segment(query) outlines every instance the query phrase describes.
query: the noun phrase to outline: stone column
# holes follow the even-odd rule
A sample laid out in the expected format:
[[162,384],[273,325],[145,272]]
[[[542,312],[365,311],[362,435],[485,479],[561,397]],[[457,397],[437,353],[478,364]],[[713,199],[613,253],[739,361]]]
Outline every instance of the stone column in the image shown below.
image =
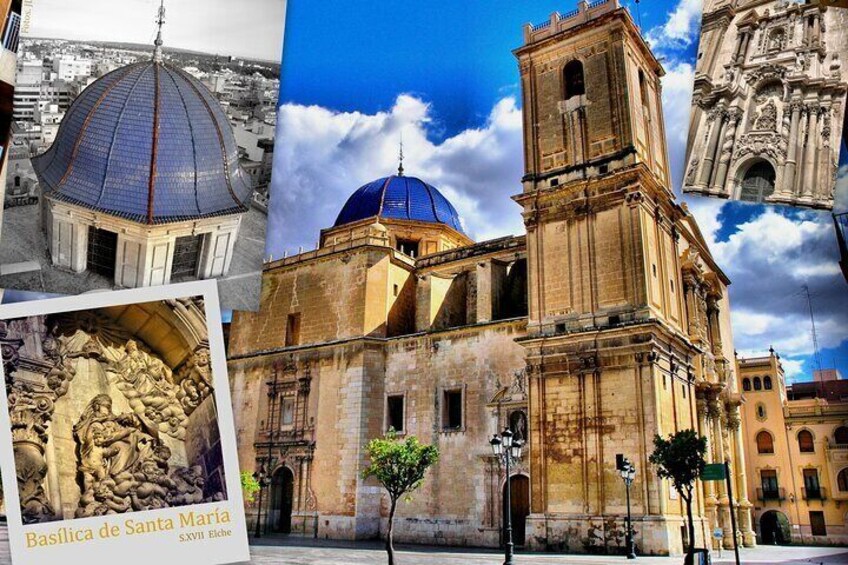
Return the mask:
[[790,131],[788,141],[789,145],[787,159],[785,164],[784,177],[780,192],[786,194],[795,194],[795,179],[799,138],[799,124],[801,116],[802,103],[796,101],[791,103],[791,120]]
[[724,112],[721,108],[717,108],[712,111],[709,119],[713,120],[713,125],[710,134],[707,147],[703,161],[699,183],[704,186],[709,187],[710,185],[716,153],[724,121]]
[[[696,407],[699,429],[699,433],[708,438],[708,445],[705,457],[707,464],[713,463],[713,443],[710,438],[712,434],[709,432],[707,415],[708,405],[707,388],[699,387],[696,392]],[[718,502],[715,493],[714,481],[702,481],[705,512],[711,530],[718,525],[717,506]]]
[[818,153],[817,174],[813,195],[818,200],[828,200],[833,198],[833,179],[831,149],[831,105],[828,103],[822,106],[821,111],[822,117],[821,140],[821,146]]
[[819,141],[818,132],[818,117],[819,109],[818,105],[814,105],[809,108],[809,125],[807,137],[807,143],[804,156],[804,167],[803,184],[801,194],[804,197],[811,197],[814,188],[816,156]]
[[[723,463],[725,459],[724,447],[722,440],[722,433],[721,414],[723,407],[718,395],[718,388],[712,388],[708,403],[708,412],[711,423],[712,432],[711,443],[714,449],[713,456],[715,463]],[[734,533],[731,526],[730,517],[729,499],[727,493],[725,481],[717,481],[716,485],[717,489],[719,525],[724,531],[723,544],[724,548],[732,548],[732,537]]]
[[756,543],[756,537],[752,527],[751,504],[748,497],[748,488],[740,410],[738,403],[733,403],[729,420],[729,427],[733,437],[735,456],[732,470],[736,476],[737,524],[742,537],[742,542],[745,547],[754,547]]
[[718,157],[718,166],[714,180],[713,185],[724,189],[727,177],[728,168],[735,142],[736,129],[743,111],[739,108],[732,108],[727,112],[726,129],[723,138],[723,143],[720,147],[720,153]]

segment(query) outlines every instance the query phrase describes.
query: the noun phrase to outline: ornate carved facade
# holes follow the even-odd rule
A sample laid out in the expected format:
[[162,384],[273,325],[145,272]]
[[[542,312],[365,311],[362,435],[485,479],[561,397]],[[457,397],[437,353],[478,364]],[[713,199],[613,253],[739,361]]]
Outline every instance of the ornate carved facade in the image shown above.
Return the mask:
[[[716,526],[753,544],[741,449],[733,369],[726,356],[732,347],[726,277],[712,258],[690,213],[675,202],[669,184],[660,88],[661,69],[626,10],[615,0],[601,0],[524,30],[525,45],[517,50],[523,93],[526,171],[520,203],[528,234],[475,243],[464,235],[433,187],[401,174],[369,183],[354,193],[333,227],[323,231],[319,249],[266,264],[260,311],[234,313],[230,334],[229,363],[241,468],[263,470],[269,481],[261,502],[248,507],[249,518],[268,532],[287,532],[321,538],[370,538],[384,534],[389,504],[378,483],[361,478],[367,442],[391,427],[438,446],[441,456],[410,504],[400,504],[393,535],[413,542],[497,546],[500,542],[504,478],[487,444],[492,434],[508,426],[529,440],[529,450],[510,475],[516,543],[541,549],[615,553],[624,551],[625,488],[615,469],[616,453],[625,455],[638,466],[632,503],[640,552],[661,554],[682,552],[683,502],[647,462],[653,436],[693,426],[710,438],[710,461],[732,461],[738,504],[732,509],[722,486],[700,492],[696,508],[698,545]],[[397,218],[397,210],[442,209],[433,218]],[[731,532],[730,511],[738,513],[739,532]]]
[[0,321],[0,330],[22,516],[24,524],[162,508],[222,499],[226,495],[217,419],[209,374],[204,307],[201,301],[187,299]]
[[685,192],[746,201],[776,203],[832,209],[848,83],[843,65],[848,53],[848,17],[845,10],[825,7],[816,0],[804,3],[785,0],[709,0],[705,2],[687,151],[687,169],[683,188]]

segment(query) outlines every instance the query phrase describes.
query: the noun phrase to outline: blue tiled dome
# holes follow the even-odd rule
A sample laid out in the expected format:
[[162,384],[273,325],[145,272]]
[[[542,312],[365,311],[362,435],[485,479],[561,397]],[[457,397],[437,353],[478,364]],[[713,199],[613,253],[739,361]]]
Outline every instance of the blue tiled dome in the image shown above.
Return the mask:
[[348,199],[337,218],[334,227],[376,216],[388,219],[410,220],[434,223],[442,223],[464,234],[459,217],[454,207],[436,188],[415,177],[394,175],[373,181],[361,187]]
[[78,96],[61,122],[55,141],[45,153],[33,159],[33,165],[45,193],[56,199],[146,224],[157,224],[247,211],[252,193],[249,177],[239,167],[238,148],[226,116],[213,96],[200,82],[180,69],[169,64],[150,60],[120,68],[95,81]]

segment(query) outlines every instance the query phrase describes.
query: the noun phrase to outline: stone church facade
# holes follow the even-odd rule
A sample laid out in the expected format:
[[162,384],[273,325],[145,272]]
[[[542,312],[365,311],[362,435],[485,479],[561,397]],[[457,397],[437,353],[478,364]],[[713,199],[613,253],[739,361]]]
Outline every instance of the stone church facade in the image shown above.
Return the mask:
[[[601,0],[524,29],[524,45],[516,50],[522,83],[526,169],[519,203],[527,234],[474,243],[464,232],[453,208],[435,188],[402,172],[364,185],[345,204],[334,226],[322,231],[319,249],[266,264],[260,312],[235,312],[230,330],[229,366],[241,468],[262,471],[269,481],[261,502],[248,507],[249,518],[261,531],[353,540],[384,535],[389,503],[377,482],[361,479],[367,442],[391,427],[437,445],[442,455],[411,502],[399,506],[395,539],[435,544],[497,546],[501,541],[503,488],[511,481],[516,542],[535,549],[615,553],[624,551],[625,488],[615,469],[616,454],[623,454],[637,465],[632,497],[636,541],[641,553],[678,554],[683,550],[685,511],[681,498],[647,463],[654,435],[694,427],[709,438],[709,461],[731,461],[738,504],[731,509],[724,486],[706,482],[696,499],[696,543],[700,546],[717,526],[732,540],[730,512],[737,512],[739,539],[753,545],[734,367],[726,276],[714,262],[689,211],[673,201],[659,88],[663,70],[618,0]],[[491,454],[487,439],[506,426],[529,441],[529,449],[507,479]]]
[[708,0],[705,4],[698,59],[687,153],[687,169],[684,192],[745,201],[775,203],[826,209],[832,209],[848,87],[844,66],[848,50],[848,17],[844,10],[825,6],[817,0],[794,2],[783,0]]

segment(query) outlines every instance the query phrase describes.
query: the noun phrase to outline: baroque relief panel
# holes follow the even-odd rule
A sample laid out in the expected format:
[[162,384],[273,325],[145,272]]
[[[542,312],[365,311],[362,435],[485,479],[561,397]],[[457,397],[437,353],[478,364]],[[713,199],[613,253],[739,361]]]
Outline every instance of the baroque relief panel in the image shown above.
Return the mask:
[[225,500],[226,492],[203,301],[193,298],[61,314],[33,316],[0,322],[0,331],[22,517],[24,524],[158,509]]
[[705,6],[696,76],[683,191],[712,197],[828,209],[833,207],[841,131],[845,113],[848,80],[842,67],[848,52],[848,12],[822,5],[816,1],[805,3],[774,0],[770,2],[739,1],[729,7],[708,1]]

